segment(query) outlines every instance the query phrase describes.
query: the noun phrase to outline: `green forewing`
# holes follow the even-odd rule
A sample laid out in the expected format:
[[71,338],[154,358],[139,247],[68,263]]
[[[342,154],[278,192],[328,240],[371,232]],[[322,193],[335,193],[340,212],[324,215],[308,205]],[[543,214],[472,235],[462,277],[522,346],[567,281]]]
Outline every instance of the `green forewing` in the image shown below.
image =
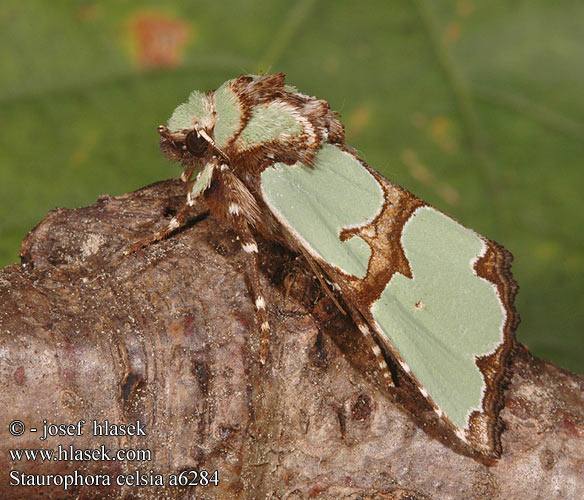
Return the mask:
[[198,91],[193,91],[190,95],[188,101],[178,106],[173,113],[168,122],[168,129],[173,132],[186,129],[191,129],[196,121],[200,122],[211,119],[205,104],[205,94]]
[[472,410],[481,409],[482,395],[485,385],[475,361],[475,356],[487,354],[502,341],[505,312],[493,285],[475,274],[473,265],[485,245],[477,234],[465,228],[450,218],[430,207],[420,207],[403,227],[402,244],[413,274],[413,280],[396,273],[372,308],[372,314],[392,344],[433,399],[457,427],[466,428],[468,416]]
[[273,140],[282,139],[299,134],[303,130],[293,113],[293,108],[280,101],[266,103],[254,107],[249,121],[239,137],[248,146],[258,145]]
[[238,97],[231,87],[230,81],[225,83],[215,91],[214,95],[215,99],[216,121],[214,129],[214,139],[218,147],[224,148],[230,139],[235,136],[241,125],[242,110]]
[[371,249],[362,238],[355,236],[343,242],[339,238],[342,229],[364,225],[371,221],[379,212],[384,202],[383,191],[375,179],[355,158],[332,145],[324,144],[316,156],[313,168],[298,164],[291,166],[281,163],[265,169],[261,175],[261,183],[264,198],[276,216],[296,235],[307,243],[307,248],[312,250],[328,263],[339,268],[346,273],[362,278],[366,275]]

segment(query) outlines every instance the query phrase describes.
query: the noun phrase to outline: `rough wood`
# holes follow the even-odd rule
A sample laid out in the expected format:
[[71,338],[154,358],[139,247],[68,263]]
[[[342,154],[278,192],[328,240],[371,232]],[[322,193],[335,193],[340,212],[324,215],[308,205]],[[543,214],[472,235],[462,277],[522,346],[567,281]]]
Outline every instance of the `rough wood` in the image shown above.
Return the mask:
[[[270,356],[264,369],[256,361],[255,312],[248,293],[243,255],[235,236],[209,217],[195,218],[189,226],[167,240],[129,257],[122,254],[127,245],[163,227],[184,199],[184,183],[167,181],[118,198],[102,197],[95,205],[76,210],[56,209],[31,231],[22,246],[23,265],[8,266],[0,273],[0,499],[75,498],[322,499],[513,499],[584,498],[584,378],[535,358],[523,347],[516,355],[503,418],[505,425],[502,459],[485,462],[460,449],[432,417],[433,412],[411,394],[403,379],[392,392],[379,385],[374,360],[360,342],[360,336],[321,290],[301,261],[279,247],[261,245],[263,279],[273,334]],[[80,488],[63,492],[62,487],[9,487],[10,470],[39,474],[109,474],[112,478],[138,470],[164,475],[191,469],[219,470],[220,486],[178,489],[141,487]],[[80,448],[149,448],[154,454],[153,462],[10,462],[9,448],[56,448],[58,444]],[[147,437],[94,437],[86,423],[83,436],[39,439],[39,433],[13,437],[7,431],[9,422],[19,419],[29,427],[50,423],[76,423],[79,419],[130,423],[139,420],[146,425]]]

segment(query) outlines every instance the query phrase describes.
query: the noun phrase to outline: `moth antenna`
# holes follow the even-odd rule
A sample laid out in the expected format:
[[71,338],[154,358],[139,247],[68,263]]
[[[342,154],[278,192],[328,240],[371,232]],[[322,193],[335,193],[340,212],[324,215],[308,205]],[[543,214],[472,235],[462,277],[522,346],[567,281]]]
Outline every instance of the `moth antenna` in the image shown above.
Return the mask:
[[163,125],[159,125],[157,129],[157,131],[161,137],[166,138],[168,138],[170,134],[168,130],[167,126]]
[[321,271],[310,255],[303,249],[305,248],[300,247],[301,252],[309,264],[312,270],[316,276],[319,281],[325,292],[343,315],[347,314],[336,298],[332,291],[330,290],[329,285],[325,282]]
[[215,142],[205,130],[205,129],[199,127],[195,125],[195,130],[197,134],[204,138],[223,158],[224,159],[229,162],[229,158],[226,153],[221,150],[216,144]]

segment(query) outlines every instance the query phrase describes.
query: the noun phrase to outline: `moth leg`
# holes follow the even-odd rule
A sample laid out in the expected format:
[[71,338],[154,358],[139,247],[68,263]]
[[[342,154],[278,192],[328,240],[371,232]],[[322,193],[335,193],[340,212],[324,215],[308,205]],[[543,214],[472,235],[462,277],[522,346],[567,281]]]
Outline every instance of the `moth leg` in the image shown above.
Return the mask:
[[189,182],[192,176],[194,171],[197,167],[197,165],[193,164],[189,164],[185,169],[181,175],[180,178],[183,182]]
[[232,213],[233,218],[236,231],[238,234],[242,248],[247,255],[247,269],[250,282],[252,295],[256,311],[257,324],[260,332],[260,351],[259,360],[262,365],[264,365],[269,351],[270,335],[270,327],[267,320],[266,307],[266,301],[262,292],[259,276],[258,247],[255,239],[250,229],[246,220],[240,214]]
[[170,221],[166,228],[150,236],[138,241],[124,250],[124,254],[128,255],[145,247],[148,247],[153,244],[166,238],[176,230],[185,225],[190,211],[192,207],[187,203],[185,203]]
[[[379,368],[388,386],[394,387],[393,378],[389,367],[378,344],[373,337],[370,327],[361,314],[349,301],[344,301],[348,309],[351,317],[356,324],[358,328],[375,357]],[[335,297],[333,292],[325,282],[325,279],[318,265],[305,250],[301,248],[301,252],[309,264],[311,268],[319,280],[326,293],[332,300],[342,314],[347,314]]]
[[354,306],[347,301],[344,302],[349,310],[350,314],[366,342],[375,356],[379,369],[385,381],[390,388],[395,386],[390,368],[383,354],[381,349],[374,338],[370,327],[361,314]]

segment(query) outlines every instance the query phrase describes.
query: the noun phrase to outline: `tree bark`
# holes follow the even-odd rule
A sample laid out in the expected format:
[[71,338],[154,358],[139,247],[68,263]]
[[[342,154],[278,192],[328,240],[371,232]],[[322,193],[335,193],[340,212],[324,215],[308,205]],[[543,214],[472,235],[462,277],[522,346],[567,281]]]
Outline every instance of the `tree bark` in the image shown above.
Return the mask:
[[[301,259],[279,247],[260,242],[262,278],[272,330],[269,359],[263,368],[256,360],[258,340],[254,309],[247,287],[245,259],[234,234],[211,217],[194,213],[190,223],[170,238],[131,255],[123,255],[124,248],[164,227],[184,200],[185,184],[168,180],[118,198],[101,197],[95,205],[75,210],[55,209],[29,233],[21,248],[22,264],[5,267],[0,274],[0,499],[106,498],[287,499],[515,499],[584,498],[584,378],[534,357],[522,345],[514,358],[504,411],[503,454],[499,460],[484,460],[461,448],[402,378],[395,389],[384,388],[374,360],[352,323],[338,311]],[[9,450],[59,448],[66,449],[151,450],[152,461],[106,460],[13,460]],[[145,436],[94,436],[92,423],[137,424]],[[168,484],[173,474],[193,481],[195,471],[218,471],[219,485],[173,487]],[[52,481],[52,486],[16,486],[13,472],[37,475],[33,481]],[[120,485],[136,478],[136,470],[148,484],[160,474],[165,487]],[[62,434],[41,440],[46,424],[75,424],[71,427],[47,427]],[[63,487],[67,474],[86,485]],[[89,486],[101,476],[110,478],[111,486]],[[25,429],[22,435],[9,434],[9,423],[16,421],[14,430]]]

